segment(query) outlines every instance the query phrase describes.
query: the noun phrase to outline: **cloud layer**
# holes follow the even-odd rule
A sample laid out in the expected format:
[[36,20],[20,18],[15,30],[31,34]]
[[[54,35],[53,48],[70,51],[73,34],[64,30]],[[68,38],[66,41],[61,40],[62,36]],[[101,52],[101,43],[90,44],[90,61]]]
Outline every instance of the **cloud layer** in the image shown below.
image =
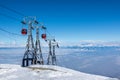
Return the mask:
[[120,42],[116,41],[108,41],[110,42],[102,41],[96,41],[88,40],[84,40],[86,41],[73,42],[59,42],[61,46],[67,47],[65,46],[70,47],[76,46],[77,47],[92,47],[93,46],[98,47],[111,46],[120,46]]
[[[60,47],[106,47],[109,46],[107,47],[112,46],[120,46],[120,42],[116,41],[108,41],[110,42],[104,41],[99,41],[89,40],[85,40],[83,41],[75,42],[71,42],[67,41],[69,42],[63,41],[58,41]],[[0,40],[0,47],[25,47],[26,45],[25,41],[24,43],[18,43],[14,41],[12,42],[1,42]],[[41,46],[46,47],[48,47],[48,43],[46,42],[41,42]]]

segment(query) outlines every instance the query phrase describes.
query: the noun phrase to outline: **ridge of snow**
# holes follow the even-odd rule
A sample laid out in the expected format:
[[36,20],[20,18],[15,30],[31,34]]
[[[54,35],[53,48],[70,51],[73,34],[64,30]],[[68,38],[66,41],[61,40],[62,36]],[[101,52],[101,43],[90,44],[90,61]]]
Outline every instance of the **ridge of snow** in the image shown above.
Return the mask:
[[4,64],[0,64],[0,80],[119,80],[115,78],[112,78],[101,76],[89,74],[84,73],[80,72],[65,68],[56,66],[48,65],[35,65],[23,68],[24,67],[20,67],[20,65],[16,65]]

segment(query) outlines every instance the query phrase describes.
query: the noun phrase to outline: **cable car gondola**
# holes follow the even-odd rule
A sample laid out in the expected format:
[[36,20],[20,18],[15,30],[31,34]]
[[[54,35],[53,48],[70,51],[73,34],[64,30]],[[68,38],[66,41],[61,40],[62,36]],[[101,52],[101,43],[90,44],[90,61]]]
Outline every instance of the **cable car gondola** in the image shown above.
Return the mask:
[[42,39],[46,39],[46,34],[43,34],[41,35]]
[[21,33],[22,35],[26,35],[27,33],[27,29],[23,28],[21,31]]

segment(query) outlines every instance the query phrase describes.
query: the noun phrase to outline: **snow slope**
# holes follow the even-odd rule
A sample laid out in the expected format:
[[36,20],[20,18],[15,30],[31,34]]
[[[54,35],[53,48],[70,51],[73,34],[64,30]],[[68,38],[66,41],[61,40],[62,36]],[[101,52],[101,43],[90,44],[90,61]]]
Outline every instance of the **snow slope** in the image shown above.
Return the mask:
[[48,65],[35,65],[24,68],[19,66],[19,65],[2,64],[1,64],[0,65],[0,80],[119,80],[115,78],[111,78],[102,76],[87,74],[80,72],[65,68],[56,66]]

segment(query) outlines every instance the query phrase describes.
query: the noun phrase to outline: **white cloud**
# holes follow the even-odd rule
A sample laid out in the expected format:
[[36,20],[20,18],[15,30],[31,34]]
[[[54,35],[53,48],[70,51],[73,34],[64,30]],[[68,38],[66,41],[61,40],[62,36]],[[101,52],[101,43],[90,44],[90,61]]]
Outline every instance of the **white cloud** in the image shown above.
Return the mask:
[[72,46],[81,47],[90,47],[94,46],[98,47],[111,46],[120,46],[120,42],[115,41],[111,41],[107,42],[108,41],[101,41],[87,40],[82,40],[84,41],[74,42],[67,42],[59,41],[60,46],[67,47],[74,47]]
[[[81,40],[83,41],[76,42],[72,42],[62,41],[58,41],[59,46],[62,47],[94,47],[92,46],[98,47],[111,46],[120,46],[120,42],[115,41],[111,41],[107,42],[108,41],[102,41],[98,40],[100,41],[88,40]],[[0,47],[25,47],[26,46],[26,42],[24,41],[23,43],[18,41],[4,42],[0,41]],[[41,46],[44,47],[48,47],[48,42],[42,41],[41,42]]]
[[15,41],[8,42],[4,42],[0,41],[0,47],[24,47],[26,45],[23,43],[24,44],[18,43]]

